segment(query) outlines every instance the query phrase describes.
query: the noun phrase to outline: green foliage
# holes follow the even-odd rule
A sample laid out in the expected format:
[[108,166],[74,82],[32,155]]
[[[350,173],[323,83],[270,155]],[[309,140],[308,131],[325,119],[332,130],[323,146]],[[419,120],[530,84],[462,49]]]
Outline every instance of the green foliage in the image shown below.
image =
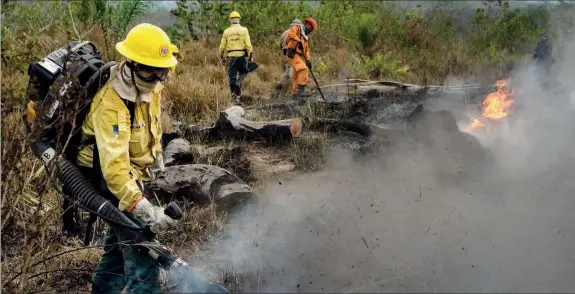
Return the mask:
[[2,1],[1,55],[2,67],[2,114],[6,113],[23,104],[25,100],[25,94],[27,82],[26,75],[29,63],[42,57],[46,54],[45,49],[59,46],[49,37],[69,27],[69,22],[61,15],[67,15],[68,11],[64,2],[50,1],[42,1],[32,5],[26,2],[18,2]]
[[187,33],[187,29],[184,24],[180,23],[176,23],[176,24],[171,25],[164,28],[165,31],[168,35],[173,43],[179,44],[181,42],[188,41],[189,39],[189,34]]
[[105,42],[107,57],[110,61],[116,58],[116,52],[114,48],[115,43],[123,39],[127,32],[129,24],[138,16],[142,15],[150,9],[151,5],[151,1],[132,0],[128,0],[117,2],[100,0],[92,2],[95,11],[98,11],[98,14],[102,16],[98,21],[101,29],[104,33]]
[[392,53],[391,51],[385,54],[381,54],[374,57],[362,56],[362,70],[366,73],[369,78],[374,79],[401,79],[406,77],[408,73],[408,67],[402,64],[401,60],[396,60],[392,58]]
[[[188,35],[194,39],[202,37],[206,39],[222,32],[227,22],[227,15],[231,12],[230,7],[230,3],[217,1],[201,0],[191,1],[177,0],[177,7],[170,12],[178,18],[178,23],[168,29],[171,35],[179,39],[188,39]],[[187,28],[188,33],[184,33]]]
[[[546,29],[544,24],[546,16],[544,8],[530,9],[527,13],[516,10],[511,10],[507,1],[499,1],[497,4],[498,8],[491,17],[485,9],[477,9],[473,24],[474,34],[472,38],[472,48],[474,56],[485,59],[489,61],[499,61],[509,55],[522,50],[527,47],[532,47],[537,41],[541,32]],[[544,25],[537,25],[541,23]]]

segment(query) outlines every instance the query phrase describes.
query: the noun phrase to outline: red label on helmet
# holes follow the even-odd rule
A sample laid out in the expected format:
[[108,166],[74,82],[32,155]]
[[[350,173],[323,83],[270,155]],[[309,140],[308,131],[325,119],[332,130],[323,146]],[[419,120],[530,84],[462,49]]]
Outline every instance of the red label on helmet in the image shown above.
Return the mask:
[[168,46],[166,45],[164,45],[160,47],[160,55],[163,57],[167,56],[169,52]]

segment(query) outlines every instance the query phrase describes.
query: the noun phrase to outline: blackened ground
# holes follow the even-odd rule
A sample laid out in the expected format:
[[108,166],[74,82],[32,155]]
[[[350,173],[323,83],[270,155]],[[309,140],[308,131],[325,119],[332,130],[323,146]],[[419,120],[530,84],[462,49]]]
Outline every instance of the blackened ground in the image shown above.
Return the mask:
[[574,291],[575,258],[573,222],[573,180],[570,175],[571,170],[564,168],[544,176],[493,179],[467,185],[442,186],[437,183],[426,160],[413,155],[401,161],[357,160],[341,151],[334,152],[331,167],[317,173],[279,179],[270,183],[262,194],[262,200],[258,207],[253,207],[243,216],[236,215],[227,229],[227,237],[209,253],[211,265],[251,277],[249,287],[239,287],[242,291],[277,292],[384,292],[407,291],[413,292],[560,291]]
[[[212,249],[194,257],[197,265],[214,274],[224,271],[237,273],[233,290],[247,292],[536,292],[571,292],[575,290],[574,203],[575,180],[572,176],[575,158],[569,147],[574,143],[566,113],[559,116],[536,106],[501,133],[496,133],[496,140],[482,140],[486,146],[479,151],[476,147],[466,149],[453,137],[462,136],[459,132],[451,132],[434,119],[428,120],[431,137],[442,139],[424,144],[407,139],[362,156],[343,148],[331,148],[327,166],[317,173],[286,176],[269,181],[262,192],[259,203],[231,216],[224,238]],[[476,156],[486,150],[491,155],[490,161],[477,164]],[[474,171],[471,176],[459,174],[459,167]],[[533,113],[540,113],[538,120],[532,120]]]

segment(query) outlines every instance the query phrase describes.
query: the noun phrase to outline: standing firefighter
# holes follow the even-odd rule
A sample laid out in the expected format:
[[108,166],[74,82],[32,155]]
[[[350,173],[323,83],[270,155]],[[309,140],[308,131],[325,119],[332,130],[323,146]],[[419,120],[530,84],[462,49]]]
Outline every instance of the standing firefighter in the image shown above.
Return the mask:
[[[151,204],[144,196],[142,190],[142,182],[151,178],[150,169],[157,161],[161,162],[161,143],[160,104],[162,85],[170,69],[176,65],[177,61],[173,53],[175,47],[165,32],[154,25],[143,23],[135,27],[129,32],[124,40],[116,44],[116,50],[127,59],[112,68],[109,81],[101,88],[93,99],[88,116],[81,127],[85,144],[78,156],[78,163],[88,177],[101,177],[103,185],[98,187],[102,195],[114,200],[122,211],[140,225],[147,224],[155,234],[175,224],[174,220],[164,214],[164,210]],[[158,278],[160,269],[148,254],[140,252],[135,246],[118,246],[118,237],[114,229],[109,228],[105,237],[103,254],[96,272],[93,277],[92,293],[119,293],[127,286],[127,293],[160,293],[161,289]]]
[[224,31],[219,48],[219,55],[222,63],[225,63],[224,53],[226,53],[227,61],[227,69],[231,94],[234,100],[238,100],[241,95],[241,85],[243,80],[247,74],[248,70],[246,58],[249,57],[249,62],[253,62],[253,51],[248,30],[248,29],[240,25],[240,15],[236,10],[230,13],[229,18],[231,25]]
[[310,55],[308,40],[310,34],[317,29],[317,24],[313,18],[306,18],[303,24],[297,19],[293,21],[287,35],[287,40],[283,51],[287,58],[288,63],[292,66],[294,74],[292,85],[292,94],[296,97],[302,97],[307,96],[304,92],[309,80],[309,70],[311,70]]

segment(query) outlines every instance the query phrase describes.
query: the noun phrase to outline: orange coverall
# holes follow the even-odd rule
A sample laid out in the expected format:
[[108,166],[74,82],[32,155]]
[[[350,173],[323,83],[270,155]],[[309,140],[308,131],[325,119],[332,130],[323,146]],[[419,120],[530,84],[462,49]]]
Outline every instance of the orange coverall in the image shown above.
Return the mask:
[[[306,86],[309,80],[309,72],[305,61],[301,55],[304,55],[307,60],[310,60],[310,53],[308,44],[308,40],[302,36],[301,31],[301,27],[298,25],[293,25],[290,29],[288,36],[288,40],[285,49],[296,48],[296,55],[292,58],[287,57],[289,64],[293,67],[294,75],[292,86],[292,93],[297,95],[299,86]],[[301,42],[303,46],[303,53],[298,47],[298,42]]]

